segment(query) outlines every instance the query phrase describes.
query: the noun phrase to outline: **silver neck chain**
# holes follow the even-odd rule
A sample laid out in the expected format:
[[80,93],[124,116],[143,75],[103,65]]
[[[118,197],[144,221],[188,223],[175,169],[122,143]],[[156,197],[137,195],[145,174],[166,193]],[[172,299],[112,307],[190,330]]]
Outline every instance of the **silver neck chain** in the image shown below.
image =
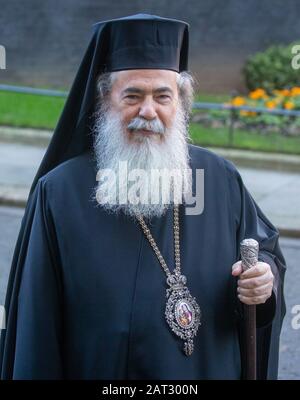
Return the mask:
[[137,218],[145,235],[154,251],[167,277],[167,283],[170,287],[166,289],[166,300],[165,318],[172,332],[185,341],[183,348],[185,355],[190,356],[193,352],[194,347],[193,340],[194,336],[196,336],[198,328],[200,324],[201,310],[195,298],[190,293],[186,285],[187,281],[186,276],[181,275],[180,266],[179,228],[179,206],[174,204],[174,223],[173,221],[174,235],[175,267],[173,274],[170,271],[155,242],[149,229],[141,216],[137,214]]
[[[152,235],[143,218],[139,215],[137,215],[137,218],[145,235],[154,251],[164,271],[168,277],[172,275],[161,253],[158,248],[156,243]],[[175,204],[174,209],[174,220],[173,225],[174,233],[175,267],[174,272],[178,277],[181,273],[180,266],[180,255],[179,232],[179,206]]]

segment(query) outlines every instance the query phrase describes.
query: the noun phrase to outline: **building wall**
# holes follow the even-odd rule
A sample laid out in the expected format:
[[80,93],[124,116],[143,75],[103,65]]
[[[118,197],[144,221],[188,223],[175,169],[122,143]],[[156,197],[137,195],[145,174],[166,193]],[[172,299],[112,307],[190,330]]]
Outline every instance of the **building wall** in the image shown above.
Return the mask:
[[0,83],[7,83],[41,87],[62,88],[68,89],[73,79],[90,37],[92,24],[98,21],[143,12],[185,20],[190,24],[190,70],[196,75],[201,91],[221,93],[244,89],[241,69],[247,56],[263,49],[274,43],[286,44],[296,40],[300,43],[300,1],[296,0],[190,0],[184,1],[156,0],[150,1],[142,0],[59,0],[29,0],[22,2],[15,0],[0,0],[0,44],[6,47],[6,70],[0,70]]

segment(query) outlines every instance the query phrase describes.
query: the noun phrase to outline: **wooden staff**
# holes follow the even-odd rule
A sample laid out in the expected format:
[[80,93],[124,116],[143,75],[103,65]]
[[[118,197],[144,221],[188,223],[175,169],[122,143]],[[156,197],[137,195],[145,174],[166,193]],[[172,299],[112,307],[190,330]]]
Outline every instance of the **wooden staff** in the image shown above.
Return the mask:
[[[244,328],[245,342],[246,352],[245,356],[246,362],[246,380],[256,380],[256,305],[248,305],[244,304]],[[255,266],[258,261],[258,257],[259,245],[257,241],[253,239],[244,239],[240,244],[240,248],[242,264],[242,270],[244,271]]]

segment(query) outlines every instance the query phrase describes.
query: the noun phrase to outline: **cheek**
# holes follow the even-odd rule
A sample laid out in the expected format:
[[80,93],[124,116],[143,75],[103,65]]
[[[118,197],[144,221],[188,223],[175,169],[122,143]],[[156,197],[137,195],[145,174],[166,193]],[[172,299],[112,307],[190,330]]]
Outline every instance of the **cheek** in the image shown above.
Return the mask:
[[175,108],[171,108],[167,110],[162,110],[158,115],[160,119],[168,128],[171,127],[172,124],[174,120],[176,114],[176,110]]
[[122,116],[122,119],[125,124],[127,124],[134,118],[138,116],[138,110],[136,110],[133,106],[132,108],[124,110],[121,112]]
[[116,96],[112,97],[112,107],[114,111],[118,114],[119,114],[121,120],[123,124],[129,123],[131,119],[135,117],[138,111],[135,106],[130,106],[126,104],[123,103],[120,97]]

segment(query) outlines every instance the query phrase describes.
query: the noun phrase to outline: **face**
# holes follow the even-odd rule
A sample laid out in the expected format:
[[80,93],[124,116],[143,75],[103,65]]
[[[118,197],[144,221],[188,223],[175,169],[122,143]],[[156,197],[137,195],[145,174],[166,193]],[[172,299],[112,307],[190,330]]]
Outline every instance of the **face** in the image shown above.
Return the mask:
[[111,92],[111,106],[112,110],[120,114],[121,121],[125,128],[125,132],[129,140],[136,138],[142,135],[154,137],[158,140],[162,140],[162,136],[150,130],[132,130],[127,128],[128,124],[136,117],[143,118],[144,120],[151,121],[159,119],[166,128],[170,128],[174,120],[178,106],[179,101],[179,97],[177,85],[177,74],[175,71],[142,69],[136,70],[120,71],[116,73]]
[[[105,101],[99,108],[94,128],[94,148],[99,171],[112,171],[116,179],[109,179],[99,180],[96,189],[96,197],[98,202],[108,211],[118,212],[122,210],[127,215],[134,216],[137,212],[146,217],[161,216],[169,206],[168,198],[177,197],[173,200],[178,203],[178,196],[191,192],[191,176],[185,172],[189,169],[189,158],[187,141],[188,135],[187,125],[184,110],[178,95],[177,72],[162,70],[131,70],[113,73],[109,102]],[[137,204],[134,196],[133,203],[126,194],[135,193],[131,178],[124,178],[124,174],[120,175],[120,162],[126,162],[127,177],[142,173],[138,177],[138,189],[140,198]],[[164,183],[162,179],[151,179],[154,171],[166,172],[171,171],[173,178]]]

